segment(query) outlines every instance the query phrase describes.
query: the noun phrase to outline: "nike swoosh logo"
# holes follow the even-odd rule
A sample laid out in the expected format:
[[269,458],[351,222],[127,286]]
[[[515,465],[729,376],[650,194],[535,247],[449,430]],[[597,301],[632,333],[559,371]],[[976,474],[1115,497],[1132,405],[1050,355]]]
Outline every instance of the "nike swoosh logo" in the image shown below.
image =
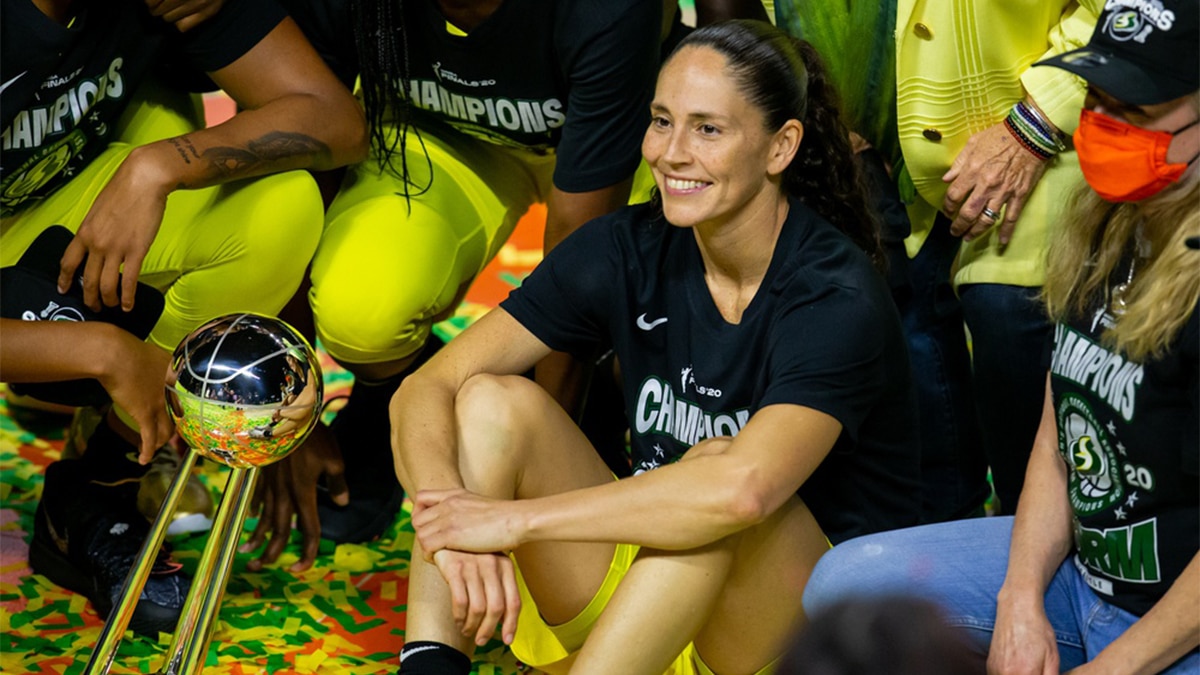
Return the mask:
[[431,650],[438,649],[439,647],[435,645],[425,645],[406,650],[402,650],[399,659],[401,663],[408,657],[421,652]]
[[651,321],[647,321],[647,315],[644,313],[638,317],[636,321],[638,327],[643,330],[648,331],[668,321],[668,317],[664,317]]
[[0,95],[5,90],[28,72],[29,71],[25,71],[21,73],[0,85]]

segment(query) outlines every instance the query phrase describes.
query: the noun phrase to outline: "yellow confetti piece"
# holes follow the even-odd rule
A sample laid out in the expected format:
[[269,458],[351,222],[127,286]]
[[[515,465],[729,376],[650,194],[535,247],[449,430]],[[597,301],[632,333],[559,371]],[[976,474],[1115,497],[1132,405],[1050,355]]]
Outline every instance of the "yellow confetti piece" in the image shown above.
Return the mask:
[[357,644],[353,643],[341,636],[336,634],[330,634],[323,639],[322,644],[322,648],[327,649],[333,653],[340,653],[344,652],[357,653],[365,651],[362,647]]
[[380,586],[380,596],[386,600],[395,600],[397,592],[397,583],[394,581],[383,581]]
[[69,612],[74,615],[79,615],[84,612],[86,605],[86,598],[81,595],[74,595],[69,602]]
[[318,650],[311,654],[303,654],[295,656],[295,663],[298,670],[302,672],[306,671],[311,672],[315,671],[329,656],[321,650]]
[[358,544],[339,544],[335,550],[333,564],[335,569],[342,571],[356,573],[364,573],[373,570],[376,564],[383,558],[383,554]]
[[395,539],[380,548],[389,551],[411,550],[415,537],[415,533],[406,531],[401,531],[396,534]]

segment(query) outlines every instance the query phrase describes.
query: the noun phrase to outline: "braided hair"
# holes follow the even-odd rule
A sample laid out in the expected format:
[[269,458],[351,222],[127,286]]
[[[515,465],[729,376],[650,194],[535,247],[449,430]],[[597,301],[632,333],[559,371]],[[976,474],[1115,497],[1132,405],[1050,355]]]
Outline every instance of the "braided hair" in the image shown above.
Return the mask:
[[782,176],[782,188],[787,195],[807,205],[837,227],[870,257],[876,268],[882,272],[887,267],[880,239],[880,220],[870,205],[867,187],[850,143],[849,131],[842,120],[838,96],[819,55],[809,43],[791,36],[767,22],[751,20],[735,20],[715,23],[693,31],[676,47],[675,52],[688,45],[709,47],[726,57],[729,71],[745,98],[763,112],[768,133],[776,131],[790,118],[803,123],[804,133],[798,152]]
[[[365,111],[369,126],[371,143],[381,170],[387,170],[401,178],[406,200],[430,190],[433,181],[432,164],[419,130],[412,122],[411,79],[407,37],[403,15],[403,0],[351,0],[351,13],[354,18],[354,32]],[[420,146],[429,169],[429,181],[423,185],[414,184],[410,176],[406,149],[410,130]],[[389,133],[389,117],[395,128],[394,133]],[[398,171],[394,163],[398,155],[400,166]]]

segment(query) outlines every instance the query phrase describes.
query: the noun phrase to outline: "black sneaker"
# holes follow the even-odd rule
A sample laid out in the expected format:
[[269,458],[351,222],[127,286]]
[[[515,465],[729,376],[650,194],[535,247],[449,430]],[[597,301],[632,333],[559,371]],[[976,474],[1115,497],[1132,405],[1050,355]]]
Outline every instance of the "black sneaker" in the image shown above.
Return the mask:
[[[42,500],[38,505],[29,555],[31,568],[55,584],[86,596],[100,615],[107,620],[114,604],[119,599],[126,577],[150,530],[150,525],[137,509],[135,503],[139,482],[136,477],[114,480],[96,480],[91,466],[80,460],[60,460],[47,467]],[[171,560],[167,546],[158,553],[128,627],[136,633],[154,638],[161,632],[173,633],[191,582],[183,572],[180,564]]]
[[406,371],[381,383],[356,382],[345,405],[337,414],[330,427],[345,464],[345,476],[349,491],[350,503],[344,507],[335,504],[324,489],[318,493],[318,509],[322,537],[338,543],[360,543],[379,537],[396,519],[403,501],[404,493],[396,478],[390,441],[389,402],[404,376],[420,367],[445,344],[441,339],[431,333],[417,359]]

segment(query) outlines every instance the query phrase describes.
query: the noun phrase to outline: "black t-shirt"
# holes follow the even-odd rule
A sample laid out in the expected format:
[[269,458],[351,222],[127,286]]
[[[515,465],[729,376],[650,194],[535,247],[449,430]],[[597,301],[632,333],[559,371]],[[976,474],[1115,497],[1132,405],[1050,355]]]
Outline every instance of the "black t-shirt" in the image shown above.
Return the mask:
[[1140,617],[1158,601],[1200,549],[1200,349],[1200,314],[1195,309],[1171,348],[1162,358],[1136,363],[1102,345],[1100,336],[1114,320],[1099,297],[1088,315],[1055,327],[1050,367],[1060,453],[1069,468],[1068,491],[1075,518],[1076,565],[1091,588],[1108,601]]
[[182,35],[172,25],[150,15],[141,0],[114,0],[102,3],[83,3],[70,27],[56,23],[27,0],[4,0],[0,50],[0,151],[0,213],[7,215],[52,193],[98,156],[115,137],[117,122],[140,84],[166,61],[179,61],[209,73],[228,65],[251,49],[285,17],[283,10],[271,0],[230,0],[215,17]]
[[760,407],[783,403],[805,406],[833,415],[845,428],[831,452],[799,492],[831,541],[916,524],[919,510],[919,453],[911,375],[900,324],[886,285],[865,256],[841,233],[802,204],[793,201],[766,276],[738,325],[729,324],[719,313],[705,285],[702,259],[692,231],[667,224],[650,204],[636,205],[592,221],[555,248],[501,306],[548,346],[582,356],[611,345],[621,365],[635,474],[675,461],[691,446],[706,437],[735,435]]
[[[447,127],[495,143],[557,155],[553,184],[565,192],[585,192],[610,186],[632,175],[640,156],[640,143],[649,121],[648,107],[658,66],[662,3],[639,0],[505,0],[495,12],[466,36],[451,34],[433,0],[411,0],[402,4],[411,80],[409,90],[420,127],[448,131]],[[359,71],[353,21],[347,0],[285,0],[284,4],[333,71],[350,87]]]

